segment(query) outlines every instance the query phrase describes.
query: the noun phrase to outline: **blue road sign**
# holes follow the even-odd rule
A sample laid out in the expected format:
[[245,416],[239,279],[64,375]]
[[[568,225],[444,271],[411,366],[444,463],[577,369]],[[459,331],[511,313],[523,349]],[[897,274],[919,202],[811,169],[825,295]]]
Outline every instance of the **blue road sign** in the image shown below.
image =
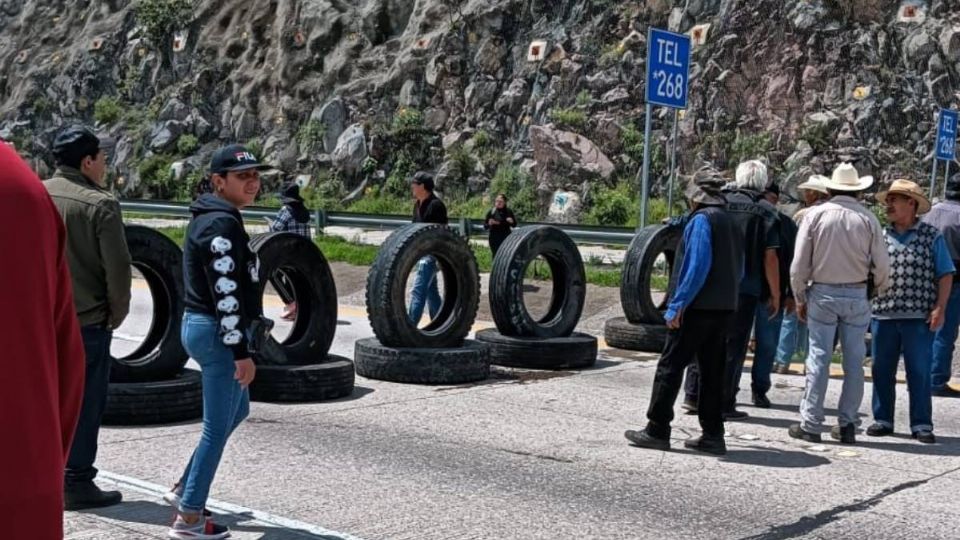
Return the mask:
[[942,109],[939,116],[938,123],[936,151],[936,156],[938,159],[950,161],[954,160],[956,152],[956,143],[958,124],[958,112],[947,109]]
[[688,99],[689,75],[691,44],[689,36],[653,28],[649,28],[647,46],[648,51],[647,60],[646,99],[648,103],[679,109],[687,109]]

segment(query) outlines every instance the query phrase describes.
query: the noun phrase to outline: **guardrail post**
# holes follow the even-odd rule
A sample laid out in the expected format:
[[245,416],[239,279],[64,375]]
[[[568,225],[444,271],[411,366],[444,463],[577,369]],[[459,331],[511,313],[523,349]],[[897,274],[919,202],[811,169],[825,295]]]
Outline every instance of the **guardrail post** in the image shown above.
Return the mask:
[[326,212],[322,209],[316,209],[316,220],[318,229],[322,229],[326,227],[327,223],[327,219]]
[[471,231],[470,219],[461,217],[459,220],[459,226],[461,233],[465,238],[469,239]]

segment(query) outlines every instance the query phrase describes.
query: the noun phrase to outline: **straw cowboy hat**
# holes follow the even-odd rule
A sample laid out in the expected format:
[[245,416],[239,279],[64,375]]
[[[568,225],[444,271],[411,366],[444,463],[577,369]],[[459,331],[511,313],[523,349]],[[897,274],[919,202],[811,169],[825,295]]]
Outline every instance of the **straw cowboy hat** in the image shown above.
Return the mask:
[[868,176],[860,177],[855,167],[849,163],[841,163],[833,172],[831,177],[824,182],[824,187],[831,190],[842,191],[861,191],[869,187],[873,184],[874,180],[873,176]]
[[890,194],[900,194],[914,199],[917,203],[917,214],[923,214],[927,212],[931,209],[931,204],[924,194],[919,185],[911,181],[902,179],[898,179],[893,181],[890,187],[886,190],[879,192],[876,197],[877,201],[881,203],[886,203],[887,196]]
[[829,179],[822,175],[811,175],[806,182],[801,183],[797,187],[798,190],[802,190],[813,191],[828,195],[829,194],[825,184]]

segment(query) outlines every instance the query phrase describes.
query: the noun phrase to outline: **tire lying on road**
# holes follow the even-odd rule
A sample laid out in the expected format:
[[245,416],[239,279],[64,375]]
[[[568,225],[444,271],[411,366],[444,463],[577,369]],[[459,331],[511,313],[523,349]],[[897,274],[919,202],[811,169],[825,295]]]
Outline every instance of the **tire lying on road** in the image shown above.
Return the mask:
[[384,346],[375,338],[367,338],[356,341],[354,358],[357,374],[368,378],[394,382],[426,384],[459,384],[483,380],[489,377],[490,370],[490,358],[488,345],[472,340],[465,340],[459,348],[399,348]]
[[142,342],[133,352],[115,359],[111,368],[111,381],[121,383],[160,380],[175,376],[182,370],[189,357],[181,343],[180,332],[184,306],[184,296],[182,254],[180,247],[165,235],[148,227],[129,225],[126,229],[126,238],[133,265],[142,275],[149,288],[152,299],[153,311],[152,321]]
[[604,338],[609,346],[621,349],[657,353],[661,353],[665,345],[668,331],[666,325],[658,324],[632,323],[622,317],[606,320],[604,328]]
[[281,366],[261,365],[257,367],[256,376],[250,387],[251,399],[258,401],[275,402],[312,402],[336,399],[348,396],[353,392],[355,378],[354,363],[348,359],[331,355],[323,363],[299,366]]
[[[571,335],[578,323],[583,309],[586,290],[586,280],[583,262],[578,248],[566,233],[555,227],[544,225],[519,227],[508,236],[498,251],[494,260],[490,278],[489,297],[491,313],[501,334],[512,336],[525,336],[545,338],[557,338]],[[531,316],[523,302],[523,284],[525,271],[531,262],[539,256],[543,257],[550,268],[552,279],[552,298],[546,314],[538,320]]]
[[194,420],[202,417],[203,411],[201,376],[199,372],[194,370],[183,370],[180,374],[166,380],[149,382],[113,383],[109,385],[106,408],[103,417],[103,424],[121,426],[166,424]]
[[251,249],[259,257],[261,286],[265,288],[277,271],[286,276],[297,303],[297,316],[288,337],[279,343],[280,347],[272,349],[281,354],[260,354],[257,359],[259,363],[269,365],[309,365],[321,362],[326,358],[336,332],[338,299],[334,280],[329,264],[320,250],[312,241],[294,233],[268,233],[255,237],[251,242]]
[[489,346],[491,363],[503,366],[536,369],[575,369],[589,367],[596,363],[598,351],[597,337],[580,333],[574,333],[567,337],[547,338],[519,337],[505,336],[495,329],[486,329],[476,333],[477,340]]
[[[366,294],[368,317],[375,335],[384,346],[421,348],[436,347],[459,347],[469,332],[476,317],[479,301],[479,273],[475,257],[466,240],[447,227],[433,224],[410,224],[395,231],[381,247],[368,275]],[[406,278],[416,269],[418,261],[428,255],[435,257],[438,263],[438,276],[442,275],[444,286],[441,294],[443,302],[437,317],[421,329],[407,316]]]
[[663,253],[667,262],[668,275],[672,275],[672,268],[676,250],[682,234],[681,228],[676,226],[654,225],[641,229],[632,240],[625,255],[623,264],[620,290],[621,302],[625,317],[630,323],[665,324],[661,310],[665,309],[665,305],[655,303],[650,295],[651,279],[657,258]]

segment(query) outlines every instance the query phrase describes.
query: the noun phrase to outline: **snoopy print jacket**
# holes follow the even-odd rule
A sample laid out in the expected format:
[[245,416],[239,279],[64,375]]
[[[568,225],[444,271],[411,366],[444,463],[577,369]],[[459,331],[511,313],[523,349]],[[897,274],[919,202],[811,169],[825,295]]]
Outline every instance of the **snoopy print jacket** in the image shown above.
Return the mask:
[[223,199],[211,194],[203,194],[190,207],[193,217],[188,227],[183,256],[184,272],[185,309],[192,312],[211,315],[217,320],[221,344],[232,350],[235,359],[251,357],[249,338],[251,323],[262,315],[262,307],[258,259],[249,247],[249,237],[244,229],[242,218],[238,210]]

